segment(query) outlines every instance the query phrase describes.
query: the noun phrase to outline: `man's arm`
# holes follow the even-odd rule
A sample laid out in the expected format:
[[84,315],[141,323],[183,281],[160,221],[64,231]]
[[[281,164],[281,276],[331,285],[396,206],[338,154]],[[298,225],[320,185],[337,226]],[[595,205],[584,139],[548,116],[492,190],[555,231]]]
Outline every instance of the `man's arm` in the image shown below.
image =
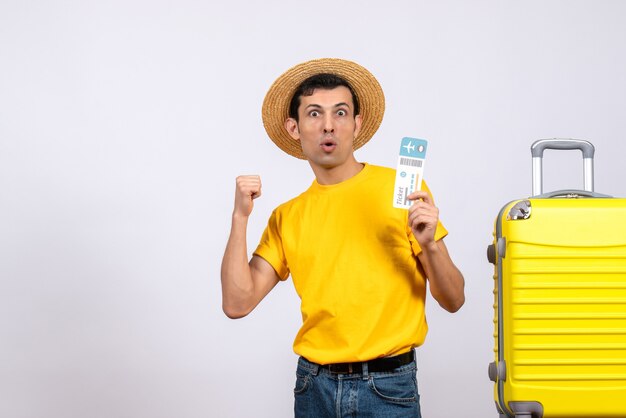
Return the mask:
[[430,285],[431,294],[443,308],[450,312],[457,312],[465,302],[464,289],[464,279],[461,273],[453,263],[443,240],[435,241],[435,233],[439,217],[439,212],[428,193],[419,191],[409,195],[409,199],[416,200],[409,210],[409,225],[422,250],[418,257],[424,269]]
[[225,314],[230,318],[240,318],[245,316],[253,310],[258,304],[274,287],[278,283],[279,278],[272,266],[261,257],[255,256],[248,262],[246,235],[248,220],[253,208],[253,200],[261,195],[261,182],[259,176],[238,176],[236,182],[235,205],[232,216],[231,232],[226,247],[221,268],[222,298],[222,307]]

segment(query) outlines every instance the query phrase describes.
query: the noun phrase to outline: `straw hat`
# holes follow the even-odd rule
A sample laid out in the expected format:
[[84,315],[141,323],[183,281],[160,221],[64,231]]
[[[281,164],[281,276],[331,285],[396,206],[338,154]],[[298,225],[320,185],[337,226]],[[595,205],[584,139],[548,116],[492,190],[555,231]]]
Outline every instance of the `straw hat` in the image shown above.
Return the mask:
[[289,104],[298,86],[306,79],[316,74],[327,73],[335,74],[345,79],[350,85],[358,98],[362,120],[361,130],[353,145],[355,150],[367,143],[376,132],[383,118],[385,107],[384,94],[380,85],[374,76],[366,69],[358,64],[346,60],[330,58],[323,58],[305,62],[297,65],[288,70],[277,79],[270,88],[266,95],[263,103],[262,112],[263,123],[267,133],[274,143],[285,152],[300,159],[305,159],[300,144],[291,137],[283,124],[289,117]]

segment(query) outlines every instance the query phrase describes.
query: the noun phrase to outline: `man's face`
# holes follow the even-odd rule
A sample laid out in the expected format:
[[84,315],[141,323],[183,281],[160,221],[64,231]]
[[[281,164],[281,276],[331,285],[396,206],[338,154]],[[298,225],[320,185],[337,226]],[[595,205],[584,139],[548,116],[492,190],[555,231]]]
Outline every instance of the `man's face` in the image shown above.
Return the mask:
[[361,115],[354,115],[354,107],[351,92],[347,87],[341,86],[331,89],[316,89],[311,96],[302,96],[298,111],[299,121],[290,118],[284,123],[292,138],[300,142],[304,154],[310,164],[322,168],[330,169],[342,165],[351,159],[353,152],[353,142],[360,129],[361,123]]

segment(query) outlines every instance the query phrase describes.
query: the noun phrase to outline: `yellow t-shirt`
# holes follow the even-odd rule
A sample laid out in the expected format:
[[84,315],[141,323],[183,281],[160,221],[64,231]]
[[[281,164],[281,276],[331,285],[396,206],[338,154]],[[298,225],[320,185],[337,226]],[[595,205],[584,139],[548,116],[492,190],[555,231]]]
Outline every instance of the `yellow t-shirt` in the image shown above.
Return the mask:
[[[423,343],[428,330],[424,310],[425,296],[425,279],[416,256],[421,250],[408,225],[408,210],[392,207],[395,170],[366,164],[361,172],[344,182],[333,185],[321,185],[314,181],[310,188],[299,196],[281,205],[274,210],[255,253],[270,263],[283,281],[291,274],[297,292],[301,299],[302,325],[294,341],[294,351],[309,360],[322,364],[361,361],[403,353]],[[448,233],[440,222],[435,237],[438,241]],[[429,190],[424,182],[421,190]]]

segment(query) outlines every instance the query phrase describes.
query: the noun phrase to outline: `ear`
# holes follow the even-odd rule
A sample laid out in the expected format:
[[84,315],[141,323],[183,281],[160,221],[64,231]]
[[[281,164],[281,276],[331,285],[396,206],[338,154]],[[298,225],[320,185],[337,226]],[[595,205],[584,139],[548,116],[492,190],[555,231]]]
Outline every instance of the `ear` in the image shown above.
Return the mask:
[[300,138],[298,123],[294,118],[288,118],[285,122],[284,124],[285,128],[291,137],[295,140],[299,140]]
[[362,122],[362,118],[361,115],[356,115],[355,118],[355,124],[354,137],[355,139],[358,135],[361,129]]

